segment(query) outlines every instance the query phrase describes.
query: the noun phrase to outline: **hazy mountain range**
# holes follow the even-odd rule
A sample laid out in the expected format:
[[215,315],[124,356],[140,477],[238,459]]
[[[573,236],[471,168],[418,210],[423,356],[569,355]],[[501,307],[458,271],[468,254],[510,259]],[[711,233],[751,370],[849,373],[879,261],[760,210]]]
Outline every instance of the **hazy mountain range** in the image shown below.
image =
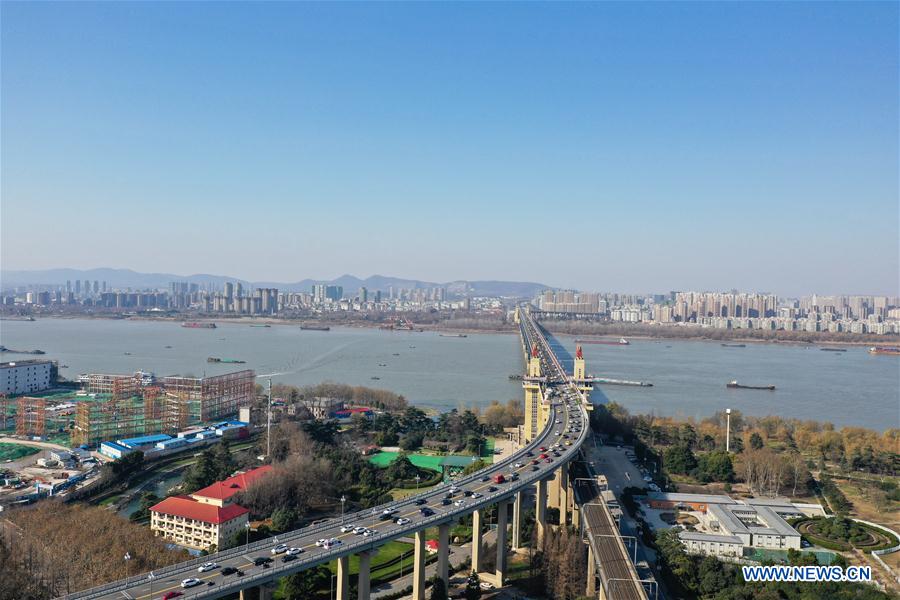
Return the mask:
[[167,288],[170,282],[176,281],[196,283],[204,287],[221,288],[226,281],[239,282],[248,287],[272,287],[287,291],[310,291],[312,285],[322,283],[342,286],[348,295],[363,286],[372,291],[379,290],[386,292],[391,285],[395,288],[425,288],[438,286],[447,288],[449,293],[468,293],[472,295],[530,297],[551,286],[534,282],[494,281],[468,281],[434,282],[375,275],[363,279],[347,274],[332,280],[305,279],[295,282],[249,281],[227,276],[206,274],[178,275],[167,273],[142,273],[127,269],[98,268],[94,269],[0,270],[0,287],[7,288],[25,285],[44,285],[55,286],[64,285],[66,281],[85,280],[105,281],[114,288],[150,289]]

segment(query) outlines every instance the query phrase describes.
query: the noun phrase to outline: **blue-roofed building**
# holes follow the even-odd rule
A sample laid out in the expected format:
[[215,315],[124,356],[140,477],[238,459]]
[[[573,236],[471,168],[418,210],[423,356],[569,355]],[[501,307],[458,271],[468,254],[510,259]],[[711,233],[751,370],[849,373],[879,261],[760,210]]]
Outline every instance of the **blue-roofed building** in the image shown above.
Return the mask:
[[107,441],[101,443],[99,451],[103,455],[115,459],[119,459],[136,450],[122,445],[116,442]]
[[158,442],[157,442],[154,447],[162,451],[170,451],[177,448],[182,447],[187,445],[187,440],[183,438],[171,438]]
[[134,449],[139,449],[144,446],[153,446],[160,442],[161,442],[171,439],[171,436],[164,434],[156,434],[154,435],[150,435],[139,437],[118,440],[118,443],[124,446]]

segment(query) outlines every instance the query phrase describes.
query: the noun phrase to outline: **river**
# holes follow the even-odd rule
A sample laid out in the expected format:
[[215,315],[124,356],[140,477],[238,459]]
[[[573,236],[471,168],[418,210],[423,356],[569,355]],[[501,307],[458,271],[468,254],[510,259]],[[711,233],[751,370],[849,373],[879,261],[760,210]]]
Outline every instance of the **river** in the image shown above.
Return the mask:
[[[521,398],[521,385],[507,377],[523,370],[518,337],[511,334],[468,334],[466,338],[442,337],[436,332],[402,332],[363,328],[334,327],[329,331],[305,331],[292,324],[252,327],[245,323],[219,323],[218,329],[187,329],[174,322],[91,319],[42,319],[32,322],[0,321],[0,344],[17,349],[41,349],[67,367],[60,372],[69,379],[85,372],[128,373],[140,369],[161,374],[215,375],[249,367],[279,383],[302,385],[329,381],[389,389],[404,395],[413,405],[442,410]],[[628,346],[584,345],[588,371],[596,376],[652,382],[654,387],[601,386],[594,394],[594,402],[616,401],[634,412],[702,418],[727,407],[758,416],[770,414],[885,430],[900,427],[900,361],[897,357],[869,355],[864,348],[848,347],[846,352],[824,352],[815,347],[781,344],[748,344],[743,348],[722,347],[719,342],[635,340]],[[776,385],[777,391],[731,390],[724,387],[730,379],[753,385]],[[209,364],[209,356],[246,360],[245,365]],[[574,354],[574,338],[563,336],[558,341]],[[3,361],[30,358],[24,355],[3,354]]]

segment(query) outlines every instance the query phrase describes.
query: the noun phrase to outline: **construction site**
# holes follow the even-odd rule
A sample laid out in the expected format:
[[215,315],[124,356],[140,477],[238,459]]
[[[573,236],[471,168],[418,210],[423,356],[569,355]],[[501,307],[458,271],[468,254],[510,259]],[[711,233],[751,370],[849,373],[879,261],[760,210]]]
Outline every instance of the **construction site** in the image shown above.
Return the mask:
[[161,433],[169,433],[237,414],[239,407],[250,406],[255,390],[255,373],[251,369],[205,378],[169,376],[158,379],[147,373],[137,372],[132,375],[88,374],[78,377],[82,389],[71,392],[0,399],[0,428],[8,430],[14,422],[16,435],[43,438],[68,434],[70,446],[96,445],[103,441]]

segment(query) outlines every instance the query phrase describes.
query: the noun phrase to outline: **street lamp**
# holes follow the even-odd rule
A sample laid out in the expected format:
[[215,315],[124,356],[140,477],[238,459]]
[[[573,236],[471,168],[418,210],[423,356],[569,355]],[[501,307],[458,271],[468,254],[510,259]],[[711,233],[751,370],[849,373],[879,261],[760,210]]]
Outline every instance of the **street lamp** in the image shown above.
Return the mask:
[[246,533],[246,541],[245,545],[249,546],[249,535],[251,527],[250,523],[249,522],[245,522],[244,526]]
[[128,582],[128,564],[132,557],[131,557],[130,553],[126,551],[125,556],[124,554],[125,568],[125,585],[127,588]]
[[343,526],[344,522],[344,507],[346,500],[346,499],[345,495],[342,495],[340,499],[341,505],[341,523]]
[[153,585],[153,581],[156,577],[152,570],[148,575],[149,585],[149,594],[152,599],[153,593],[152,587]]
[[418,493],[420,479],[421,479],[420,475],[417,473],[415,477],[416,485],[416,493]]
[[726,408],[726,453],[730,452],[730,420],[731,410],[730,408]]

